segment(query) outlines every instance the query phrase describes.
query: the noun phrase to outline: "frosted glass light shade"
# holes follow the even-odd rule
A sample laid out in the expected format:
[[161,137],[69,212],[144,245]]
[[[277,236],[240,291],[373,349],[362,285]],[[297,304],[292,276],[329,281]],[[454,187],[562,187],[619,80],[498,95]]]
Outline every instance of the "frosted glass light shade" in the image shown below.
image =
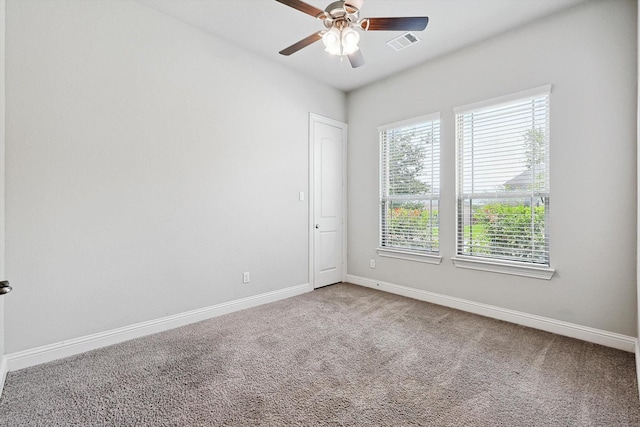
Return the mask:
[[349,55],[358,50],[359,49],[358,44],[360,38],[359,33],[351,28],[345,28],[342,33],[342,55]]
[[324,33],[322,37],[323,44],[325,45],[325,51],[333,55],[341,55],[341,35],[339,30],[335,27]]

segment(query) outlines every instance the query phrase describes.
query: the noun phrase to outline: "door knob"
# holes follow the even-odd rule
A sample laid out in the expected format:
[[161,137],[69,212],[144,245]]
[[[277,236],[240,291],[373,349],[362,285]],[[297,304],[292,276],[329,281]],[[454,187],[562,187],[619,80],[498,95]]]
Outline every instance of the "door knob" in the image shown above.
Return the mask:
[[315,227],[317,229],[319,229],[319,224],[316,224]]
[[9,284],[9,282],[7,281],[0,281],[0,295],[3,295],[8,293],[11,292],[12,288]]

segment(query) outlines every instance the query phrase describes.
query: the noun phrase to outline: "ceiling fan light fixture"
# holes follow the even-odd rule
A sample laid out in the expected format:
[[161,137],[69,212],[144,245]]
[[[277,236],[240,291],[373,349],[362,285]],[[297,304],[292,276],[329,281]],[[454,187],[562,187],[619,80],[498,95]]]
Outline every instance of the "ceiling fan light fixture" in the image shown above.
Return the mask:
[[359,49],[358,45],[360,38],[359,34],[354,29],[347,27],[341,30],[336,27],[333,27],[325,32],[322,37],[323,44],[325,45],[325,51],[332,55],[340,56],[352,54]]

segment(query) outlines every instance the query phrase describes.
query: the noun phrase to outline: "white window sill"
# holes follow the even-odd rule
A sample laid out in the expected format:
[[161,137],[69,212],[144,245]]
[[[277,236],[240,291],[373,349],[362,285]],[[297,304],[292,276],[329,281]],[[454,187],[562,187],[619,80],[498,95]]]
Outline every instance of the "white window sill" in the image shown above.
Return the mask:
[[461,256],[456,256],[451,258],[456,267],[477,270],[522,276],[546,280],[550,280],[555,273],[554,269],[547,267],[531,265],[527,265],[523,263],[495,260],[484,258],[480,259],[471,257]]
[[400,259],[418,262],[433,264],[440,264],[442,259],[441,256],[430,253],[406,250],[395,249],[385,248],[377,248],[377,252],[379,256]]

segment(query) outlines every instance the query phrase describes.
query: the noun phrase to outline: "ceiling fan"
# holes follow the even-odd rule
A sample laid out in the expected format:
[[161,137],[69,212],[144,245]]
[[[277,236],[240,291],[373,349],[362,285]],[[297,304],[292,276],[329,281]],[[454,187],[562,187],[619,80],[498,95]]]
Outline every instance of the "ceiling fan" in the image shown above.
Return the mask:
[[328,53],[340,56],[347,56],[353,68],[361,67],[365,62],[364,57],[358,45],[361,36],[354,28],[366,31],[421,31],[425,29],[429,21],[429,17],[397,17],[375,18],[360,18],[359,13],[364,0],[357,0],[335,1],[328,5],[324,11],[299,0],[275,0],[314,17],[322,21],[326,29],[314,33],[279,52],[283,55],[288,56],[317,41],[322,39]]

